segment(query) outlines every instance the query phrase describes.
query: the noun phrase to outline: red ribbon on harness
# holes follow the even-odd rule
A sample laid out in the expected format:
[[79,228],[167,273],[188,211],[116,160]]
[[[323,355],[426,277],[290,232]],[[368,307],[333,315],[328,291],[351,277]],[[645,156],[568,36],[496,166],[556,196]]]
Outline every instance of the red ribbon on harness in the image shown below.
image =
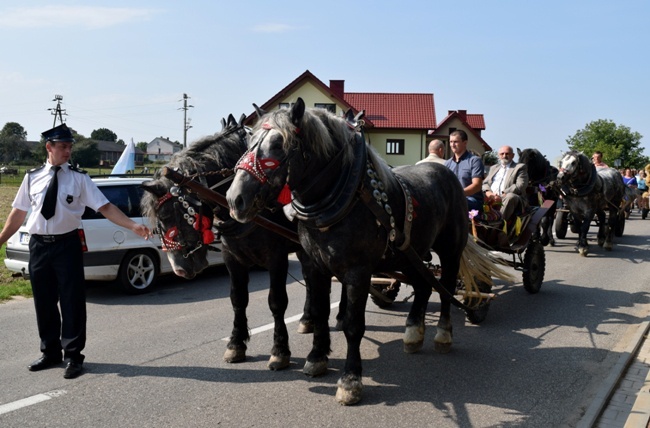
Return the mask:
[[212,243],[215,239],[214,233],[211,231],[212,226],[212,222],[208,217],[204,216],[200,216],[199,214],[195,214],[195,218],[196,220],[193,225],[194,229],[201,233],[202,237],[202,243],[207,245]]

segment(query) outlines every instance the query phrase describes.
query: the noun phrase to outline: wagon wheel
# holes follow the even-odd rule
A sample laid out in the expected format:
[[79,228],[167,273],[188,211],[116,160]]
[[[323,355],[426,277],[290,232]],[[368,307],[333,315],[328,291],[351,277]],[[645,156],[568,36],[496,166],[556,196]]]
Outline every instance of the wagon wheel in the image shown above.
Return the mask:
[[568,225],[567,213],[563,211],[556,211],[555,228],[555,232],[558,239],[564,239],[566,236]]
[[[488,311],[490,306],[490,300],[485,299],[476,305],[474,305],[476,299],[465,298],[463,302],[466,305],[475,307],[474,309],[470,309],[466,310],[466,316],[468,320],[471,324],[479,324],[484,321],[487,316]],[[479,281],[478,286],[479,290],[484,293],[491,293],[491,285],[483,281]]]
[[371,282],[370,295],[371,300],[380,308],[384,309],[390,307],[396,298],[400,290],[401,282],[397,280],[384,275],[378,275],[372,278]]
[[619,214],[614,231],[614,236],[619,237],[623,236],[625,226],[626,216],[627,215],[622,214],[620,216]]
[[528,245],[525,252],[523,264],[523,286],[529,293],[534,294],[538,293],[543,282],[545,267],[545,258],[544,247],[538,241],[531,241]]

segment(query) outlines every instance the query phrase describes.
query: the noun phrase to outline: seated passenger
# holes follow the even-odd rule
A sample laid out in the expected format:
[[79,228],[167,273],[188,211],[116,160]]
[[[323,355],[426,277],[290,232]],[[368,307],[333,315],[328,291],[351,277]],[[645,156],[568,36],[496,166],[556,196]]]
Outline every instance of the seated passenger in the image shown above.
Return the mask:
[[456,130],[451,133],[449,141],[453,156],[449,159],[445,161],[445,165],[453,171],[458,178],[464,190],[468,205],[468,210],[475,210],[482,211],[483,207],[483,193],[481,189],[484,176],[484,167],[481,159],[468,151],[467,148],[468,137],[464,130]]
[[482,187],[486,198],[500,198],[502,202],[501,211],[502,216],[505,220],[509,220],[516,211],[523,212],[527,203],[525,194],[529,181],[527,169],[527,165],[514,162],[514,153],[512,147],[508,146],[503,146],[498,150],[499,162],[491,167]]

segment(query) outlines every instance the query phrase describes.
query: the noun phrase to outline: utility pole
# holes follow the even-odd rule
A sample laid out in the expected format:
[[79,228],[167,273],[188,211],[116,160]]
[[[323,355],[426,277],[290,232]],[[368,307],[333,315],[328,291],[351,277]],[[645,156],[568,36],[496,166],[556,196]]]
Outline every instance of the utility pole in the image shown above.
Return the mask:
[[178,101],[183,101],[183,107],[178,109],[184,111],[184,123],[183,128],[184,126],[183,137],[183,147],[187,149],[187,131],[193,126],[190,126],[191,118],[189,120],[187,117],[187,109],[195,107],[187,103],[190,98],[185,92],[183,95],[183,99]]
[[59,118],[60,124],[64,124],[63,123],[62,115],[67,115],[65,109],[61,109],[61,102],[63,98],[63,96],[57,94],[52,101],[56,101],[57,103],[56,107],[54,108],[50,108],[48,109],[54,117],[53,127],[56,127],[57,116]]

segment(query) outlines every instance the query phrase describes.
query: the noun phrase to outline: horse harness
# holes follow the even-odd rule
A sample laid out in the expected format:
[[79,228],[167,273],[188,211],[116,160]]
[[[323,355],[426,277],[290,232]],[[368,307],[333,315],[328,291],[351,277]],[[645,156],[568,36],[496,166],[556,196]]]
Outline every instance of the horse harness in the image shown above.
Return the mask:
[[[388,244],[395,244],[398,250],[404,254],[415,269],[439,294],[447,296],[454,305],[464,310],[472,309],[458,300],[439,282],[431,270],[427,268],[422,259],[410,244],[411,229],[417,203],[412,196],[408,187],[399,176],[393,174],[404,196],[405,204],[405,215],[403,230],[398,229],[391,205],[389,203],[385,184],[380,180],[373,163],[368,157],[365,139],[362,132],[355,132],[354,145],[354,160],[348,168],[340,174],[334,189],[340,189],[339,195],[330,194],[321,202],[309,207],[303,206],[294,199],[291,203],[293,208],[297,211],[297,217],[309,226],[325,230],[344,218],[357,201],[357,195],[376,218],[378,224],[388,231]],[[271,159],[258,159],[253,146],[240,160],[235,168],[245,170],[263,184],[269,180],[265,170],[274,170],[283,162],[287,162],[296,152],[289,153],[282,161]],[[342,151],[330,160],[330,162],[323,170],[327,171]],[[267,131],[272,129],[270,124],[265,123],[261,126]],[[366,179],[362,180],[364,168]],[[297,127],[295,133],[300,133]],[[349,122],[348,126],[353,127]]]

